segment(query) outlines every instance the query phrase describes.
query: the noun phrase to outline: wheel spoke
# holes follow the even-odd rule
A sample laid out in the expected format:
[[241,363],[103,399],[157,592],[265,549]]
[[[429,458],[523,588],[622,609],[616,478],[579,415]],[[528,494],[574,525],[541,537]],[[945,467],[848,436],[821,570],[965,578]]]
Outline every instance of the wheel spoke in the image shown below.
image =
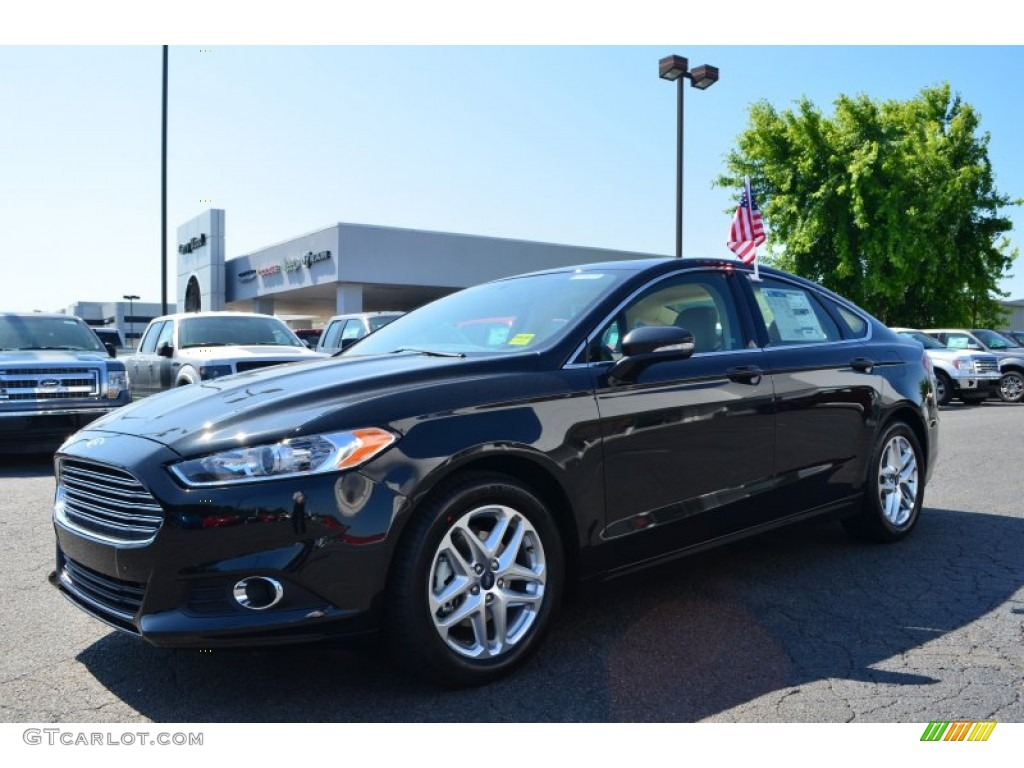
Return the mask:
[[456,575],[451,582],[444,586],[440,592],[436,593],[432,590],[430,596],[430,609],[433,614],[445,604],[451,602],[464,593],[470,587],[471,583],[470,578],[464,575]]
[[479,595],[469,595],[465,601],[453,612],[442,617],[435,616],[435,623],[439,628],[448,629],[468,618],[472,617],[480,612],[483,606],[483,598]]

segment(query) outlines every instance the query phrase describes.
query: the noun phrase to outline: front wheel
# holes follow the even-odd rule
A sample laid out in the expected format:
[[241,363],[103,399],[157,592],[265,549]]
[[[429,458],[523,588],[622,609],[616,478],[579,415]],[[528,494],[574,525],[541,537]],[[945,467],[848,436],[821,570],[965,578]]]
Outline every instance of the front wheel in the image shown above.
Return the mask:
[[1017,371],[1009,371],[1002,376],[999,385],[999,396],[1004,402],[1015,403],[1019,403],[1024,397],[1024,374]]
[[563,550],[557,526],[542,502],[526,487],[503,475],[468,475],[428,500],[397,551],[389,588],[387,630],[394,655],[412,671],[447,685],[480,685],[498,679],[525,661],[536,649],[559,603],[563,579]]
[[881,542],[892,542],[906,537],[915,526],[919,518],[924,494],[924,467],[922,450],[914,431],[904,422],[895,422],[885,429],[875,445],[870,463],[866,494],[860,513],[843,521],[849,531],[860,538]]
[[949,375],[942,371],[935,370],[935,392],[937,405],[942,406],[948,405],[952,399],[953,395],[953,385]]

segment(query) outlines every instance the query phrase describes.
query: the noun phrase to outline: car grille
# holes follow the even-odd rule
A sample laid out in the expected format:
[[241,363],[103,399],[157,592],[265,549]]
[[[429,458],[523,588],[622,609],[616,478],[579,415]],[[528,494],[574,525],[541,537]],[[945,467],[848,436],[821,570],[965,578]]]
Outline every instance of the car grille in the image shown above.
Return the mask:
[[141,607],[146,584],[121,580],[106,576],[77,563],[61,554],[61,566],[59,570],[59,582],[70,598],[88,612],[100,619],[119,628],[138,633],[132,621]]
[[82,534],[87,537],[122,546],[144,546],[154,539],[163,521],[163,510],[152,495],[129,472],[110,466],[61,456],[59,463],[57,498],[55,513],[57,519],[64,527]]
[[973,360],[975,368],[975,372],[978,374],[999,373],[998,359],[994,357],[974,357]]
[[99,396],[99,376],[96,370],[83,367],[56,367],[36,368],[9,367],[0,369],[0,399],[9,401],[75,399]]
[[240,373],[265,367],[283,364],[292,361],[278,360],[276,361],[252,361],[238,362],[236,365],[236,371]]

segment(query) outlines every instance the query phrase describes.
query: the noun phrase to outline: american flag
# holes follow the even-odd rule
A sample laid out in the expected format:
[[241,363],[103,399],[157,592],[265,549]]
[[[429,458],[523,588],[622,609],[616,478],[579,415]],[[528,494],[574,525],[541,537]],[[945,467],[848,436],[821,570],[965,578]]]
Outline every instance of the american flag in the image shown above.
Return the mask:
[[765,236],[762,215],[751,192],[749,178],[745,178],[744,192],[736,211],[730,230],[730,238],[727,245],[743,263],[750,264],[756,260],[756,247],[765,242]]

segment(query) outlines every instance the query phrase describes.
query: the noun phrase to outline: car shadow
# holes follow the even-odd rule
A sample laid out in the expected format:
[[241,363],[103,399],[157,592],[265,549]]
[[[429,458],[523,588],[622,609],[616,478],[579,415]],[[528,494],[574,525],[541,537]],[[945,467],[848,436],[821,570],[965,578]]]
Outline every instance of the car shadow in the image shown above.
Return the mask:
[[848,538],[837,523],[820,523],[781,530],[714,552],[586,588],[567,600],[540,652],[513,676],[481,689],[441,690],[412,678],[378,651],[302,645],[270,650],[218,651],[166,651],[120,634],[108,634],[76,657],[102,685],[144,716],[158,722],[578,722],[699,721],[769,694],[819,680],[857,681],[913,687],[934,685],[940,678],[875,668],[1005,606],[1024,581],[1018,558],[1024,549],[1024,521],[1016,518],[941,509],[926,509],[915,535],[898,545],[863,545]]
[[24,454],[10,455],[0,454],[0,479],[7,478],[19,478],[53,476],[53,453],[36,453],[34,454]]

